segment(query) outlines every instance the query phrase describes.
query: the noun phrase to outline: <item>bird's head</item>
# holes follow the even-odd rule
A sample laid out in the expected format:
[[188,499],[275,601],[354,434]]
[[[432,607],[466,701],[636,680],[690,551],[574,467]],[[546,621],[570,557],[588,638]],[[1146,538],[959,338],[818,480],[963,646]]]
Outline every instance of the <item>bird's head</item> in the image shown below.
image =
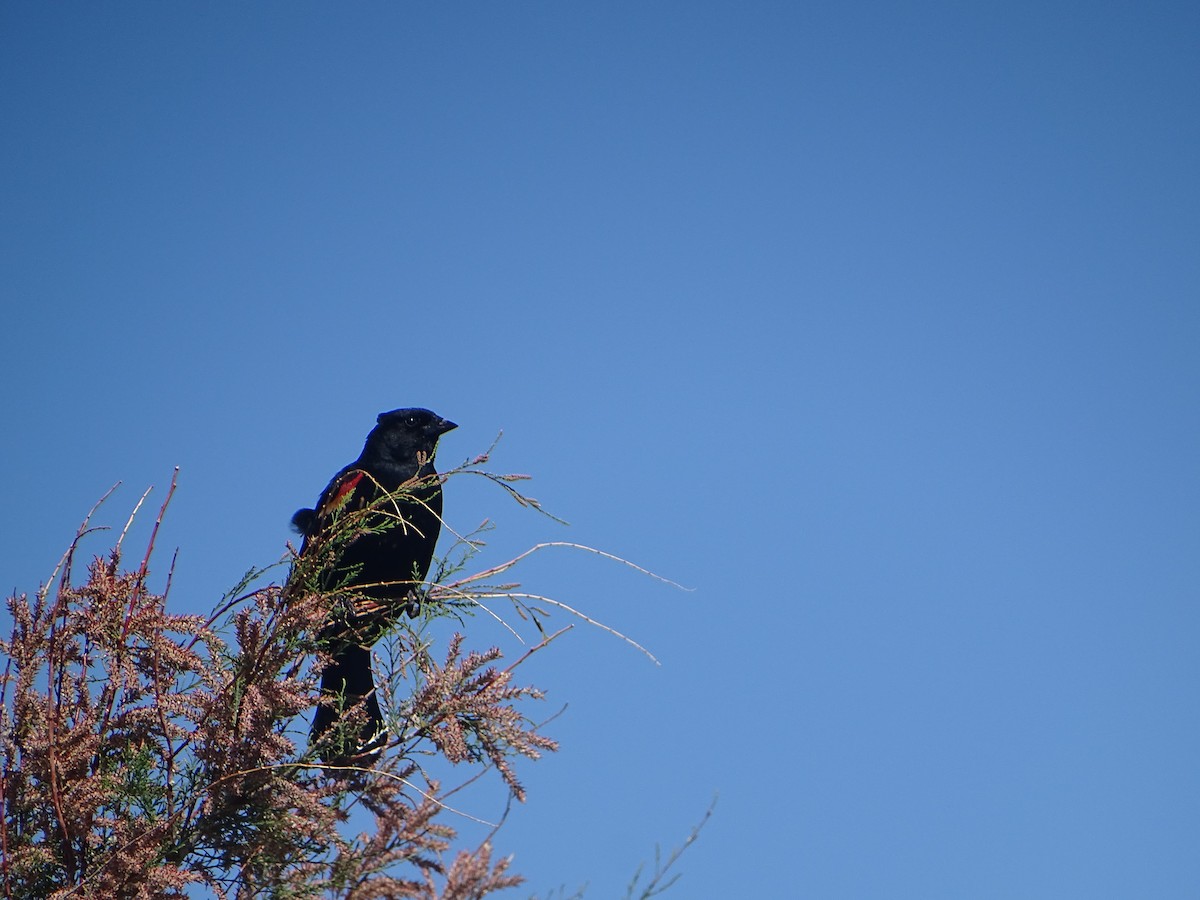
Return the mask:
[[404,465],[422,465],[432,459],[440,436],[457,427],[455,423],[441,417],[427,409],[419,408],[403,408],[379,414],[376,427],[368,435],[364,454]]

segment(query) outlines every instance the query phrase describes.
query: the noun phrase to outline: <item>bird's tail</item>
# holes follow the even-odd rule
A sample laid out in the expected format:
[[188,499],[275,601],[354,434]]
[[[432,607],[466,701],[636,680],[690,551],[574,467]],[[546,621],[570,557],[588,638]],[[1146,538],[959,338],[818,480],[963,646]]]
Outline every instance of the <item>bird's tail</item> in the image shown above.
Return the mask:
[[388,735],[376,694],[371,665],[371,653],[368,647],[351,644],[337,649],[332,663],[323,671],[321,680],[322,702],[316,709],[310,733],[310,745],[325,763],[336,766],[369,765],[387,743]]

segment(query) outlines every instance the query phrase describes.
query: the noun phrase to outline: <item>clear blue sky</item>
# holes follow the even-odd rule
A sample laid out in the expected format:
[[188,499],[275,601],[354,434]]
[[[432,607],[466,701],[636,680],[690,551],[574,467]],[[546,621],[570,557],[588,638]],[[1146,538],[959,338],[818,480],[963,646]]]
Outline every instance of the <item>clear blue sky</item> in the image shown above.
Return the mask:
[[696,589],[684,594],[586,557],[561,552],[527,569],[527,585],[580,606],[655,650],[661,669],[603,633],[579,628],[527,671],[566,711],[550,728],[563,752],[523,770],[531,796],[496,839],[537,891],[591,882],[591,898],[619,896],[636,863],[683,837],[718,791],[717,816],[685,859],[675,897],[952,898],[1195,898],[1200,887],[1200,7],[1194,3],[181,3],[15,3],[0,7],[0,287],[3,294],[3,576],[7,591],[43,580],[90,504],[119,478],[105,521],[119,526],[142,490],[183,469],[162,542],[180,552],[171,601],[180,610],[205,610],[248,568],[282,552],[290,515],[357,453],[377,411],[423,404],[461,424],[441,445],[444,463],[479,452],[503,429],[496,467],[535,474],[531,491],[571,527],[524,513],[479,484],[448,493],[447,517],[464,529],[491,515],[501,524],[487,562],[541,539],[576,540],[622,554]]

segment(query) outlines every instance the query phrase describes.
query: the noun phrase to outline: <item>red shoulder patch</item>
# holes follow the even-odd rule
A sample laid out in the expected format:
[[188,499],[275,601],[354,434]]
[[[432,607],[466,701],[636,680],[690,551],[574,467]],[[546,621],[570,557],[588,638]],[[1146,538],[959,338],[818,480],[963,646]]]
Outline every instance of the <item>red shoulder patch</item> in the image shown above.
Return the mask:
[[337,485],[333,494],[330,499],[330,504],[331,508],[339,508],[347,502],[349,497],[355,490],[366,474],[364,471],[356,471],[350,474]]

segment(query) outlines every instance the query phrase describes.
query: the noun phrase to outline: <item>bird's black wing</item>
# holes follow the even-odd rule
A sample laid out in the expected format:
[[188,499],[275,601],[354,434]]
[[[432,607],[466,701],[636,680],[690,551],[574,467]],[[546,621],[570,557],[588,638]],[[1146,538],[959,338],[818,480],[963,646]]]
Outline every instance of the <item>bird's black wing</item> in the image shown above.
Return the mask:
[[[339,473],[324,491],[315,509],[300,509],[293,517],[293,525],[305,536],[301,556],[326,538],[333,538],[336,543],[322,573],[318,579],[322,589],[349,588],[355,595],[345,623],[355,632],[365,625],[375,628],[385,627],[406,611],[412,617],[419,611],[422,582],[428,572],[441,524],[441,492],[436,473],[387,485],[365,470],[351,466]],[[355,519],[346,518],[366,511]]]
[[[323,647],[332,656],[321,676],[321,690],[326,700],[316,708],[309,738],[325,762],[338,766],[358,762],[379,751],[389,738],[374,687],[370,646],[378,635],[382,618],[375,602],[357,587],[364,582],[360,553],[350,553],[370,533],[344,537],[348,538],[327,561],[318,581],[325,590],[344,587],[321,633]],[[304,537],[301,555],[313,552],[313,547],[336,530],[337,524],[344,516],[366,509],[382,495],[381,488],[368,472],[351,466],[339,473],[323,491],[315,509],[303,508],[294,513],[292,524]],[[342,728],[342,713],[362,706],[365,718],[357,728]]]
[[292,517],[292,526],[308,539],[313,539],[327,530],[336,518],[349,512],[366,508],[380,496],[379,485],[365,470],[348,466],[338,474],[323,491],[315,509],[301,508]]

